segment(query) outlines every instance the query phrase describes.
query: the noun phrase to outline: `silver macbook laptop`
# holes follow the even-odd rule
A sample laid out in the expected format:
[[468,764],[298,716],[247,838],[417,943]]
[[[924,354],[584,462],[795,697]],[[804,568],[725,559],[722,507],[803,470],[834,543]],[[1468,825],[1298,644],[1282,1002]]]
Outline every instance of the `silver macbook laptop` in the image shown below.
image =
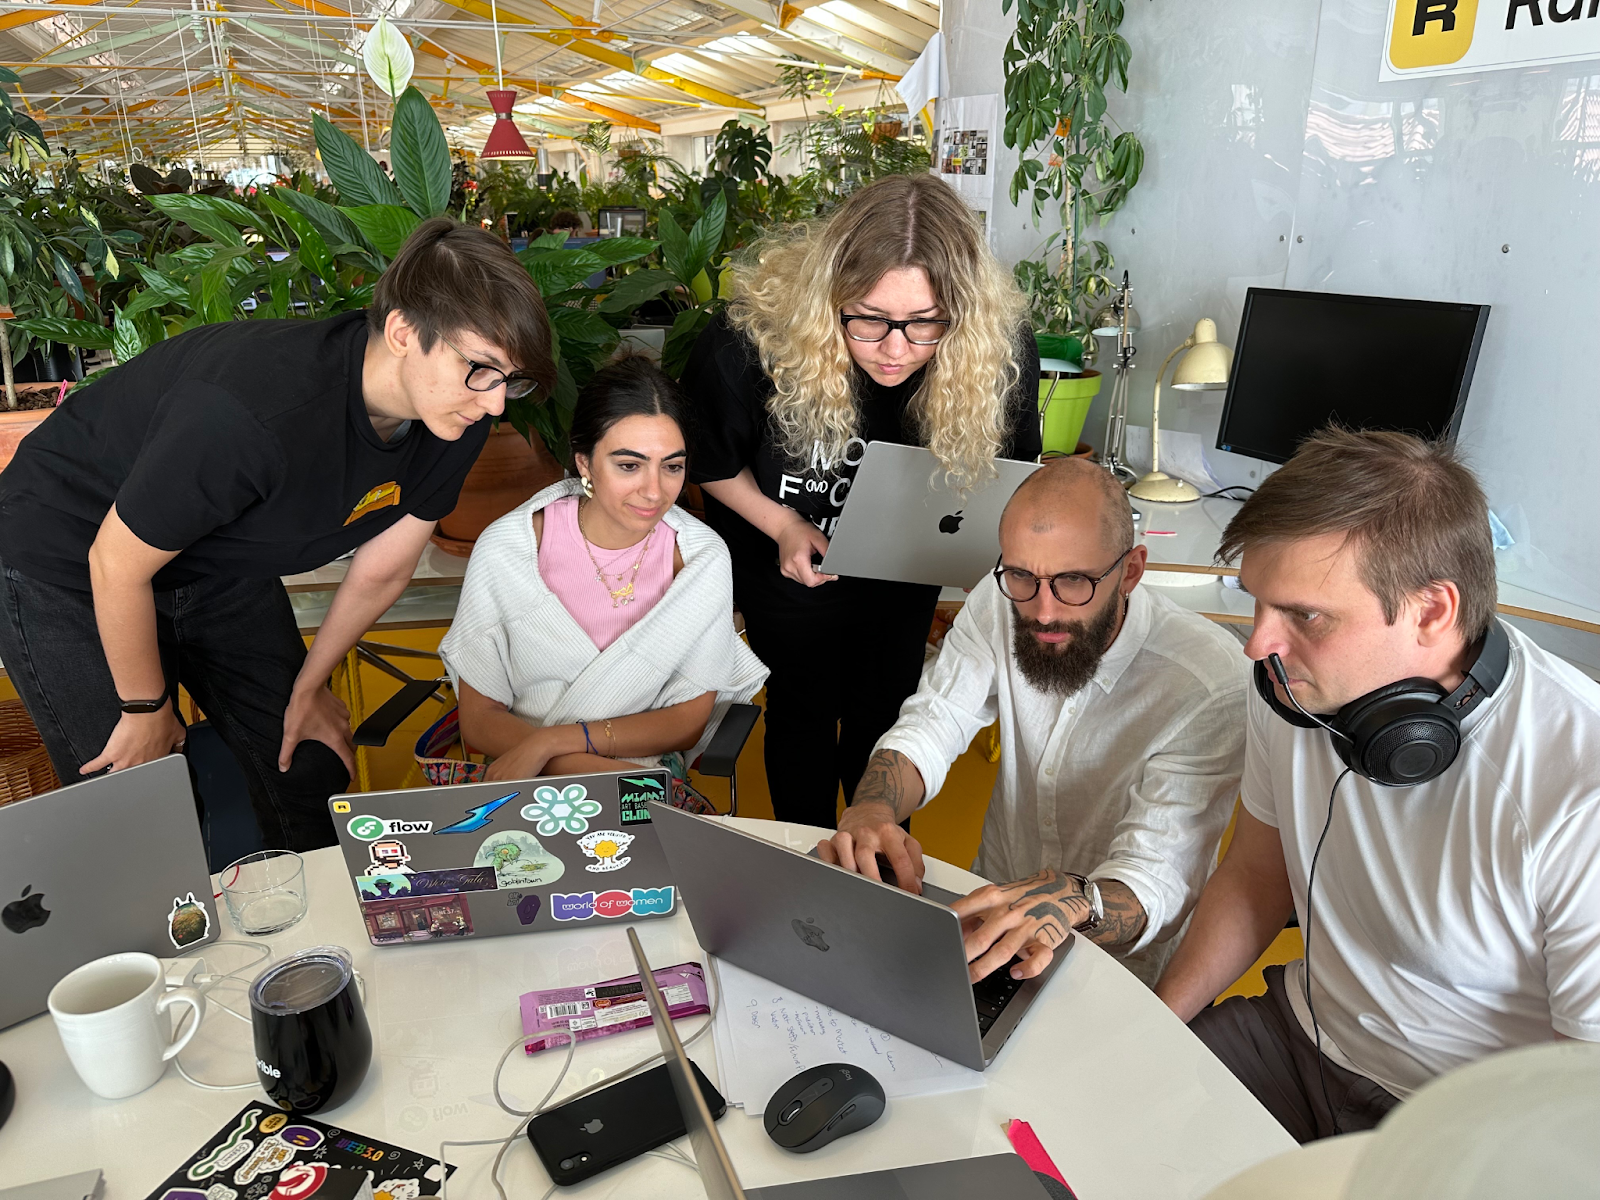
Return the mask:
[[652,826],[651,802],[666,799],[671,778],[665,770],[645,770],[340,795],[329,799],[330,812],[370,941],[377,946],[565,928],[585,922],[665,916],[674,910],[677,892]]
[[708,1200],[906,1200],[912,1196],[920,1200],[1048,1200],[1049,1193],[1018,1154],[1005,1153],[819,1180],[803,1181],[744,1191],[700,1089],[695,1085],[691,1064],[667,1012],[668,1008],[635,932],[629,929],[629,941],[640,977],[645,983],[647,1001]]
[[1005,967],[975,985],[969,982],[959,917],[946,905],[956,896],[925,885],[921,897],[742,832],[725,823],[652,804],[657,834],[699,943],[705,951],[980,1072],[995,1058],[1041,990],[1066,958],[1071,942],[1037,978],[1014,981]]
[[221,932],[187,764],[182,755],[173,755],[0,807],[0,1007],[0,1029],[45,1011],[49,990],[70,971],[105,954],[140,951],[169,959],[217,938]]
[[963,494],[948,487],[937,459],[925,448],[873,441],[867,448],[819,570],[824,573],[971,589],[994,567],[999,555],[999,519],[1010,497],[1039,464],[995,459],[996,477]]

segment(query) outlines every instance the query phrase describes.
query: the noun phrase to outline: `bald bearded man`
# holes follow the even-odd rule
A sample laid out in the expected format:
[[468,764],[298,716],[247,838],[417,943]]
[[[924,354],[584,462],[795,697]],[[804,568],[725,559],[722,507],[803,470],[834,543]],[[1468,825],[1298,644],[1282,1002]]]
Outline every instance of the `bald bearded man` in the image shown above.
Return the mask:
[[1135,539],[1129,500],[1108,472],[1084,461],[1064,460],[1040,468],[1016,491],[1001,520],[1001,562],[971,595],[891,730],[878,742],[836,836],[819,844],[820,856],[878,879],[877,857],[887,858],[901,887],[920,892],[921,847],[897,824],[940,792],[951,764],[982,729],[999,719],[1002,756],[974,872],[997,881],[958,901],[973,981],[1020,957],[1010,974],[1021,979],[1039,974],[1074,929],[1116,954],[1144,982],[1154,985],[1209,874],[1235,798],[1242,769],[1247,665],[1239,643],[1220,627],[1139,586],[1148,553]]

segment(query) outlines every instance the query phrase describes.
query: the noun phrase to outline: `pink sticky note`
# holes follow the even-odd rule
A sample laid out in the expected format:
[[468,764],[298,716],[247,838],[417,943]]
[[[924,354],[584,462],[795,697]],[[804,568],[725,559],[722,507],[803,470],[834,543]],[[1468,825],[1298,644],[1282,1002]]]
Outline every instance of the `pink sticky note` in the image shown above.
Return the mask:
[[1033,1171],[1053,1179],[1067,1187],[1070,1193],[1070,1187],[1052,1160],[1028,1122],[1016,1119],[1006,1122],[1005,1131],[1014,1149]]

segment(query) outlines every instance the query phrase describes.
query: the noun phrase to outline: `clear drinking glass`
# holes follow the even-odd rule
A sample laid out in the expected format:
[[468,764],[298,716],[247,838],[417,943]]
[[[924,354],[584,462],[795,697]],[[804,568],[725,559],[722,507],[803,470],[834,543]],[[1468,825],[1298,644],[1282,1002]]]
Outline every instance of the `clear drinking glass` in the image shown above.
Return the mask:
[[307,904],[303,861],[298,854],[284,850],[266,850],[244,856],[225,868],[219,876],[225,901],[234,925],[245,935],[262,936],[277,933],[294,926],[305,915]]

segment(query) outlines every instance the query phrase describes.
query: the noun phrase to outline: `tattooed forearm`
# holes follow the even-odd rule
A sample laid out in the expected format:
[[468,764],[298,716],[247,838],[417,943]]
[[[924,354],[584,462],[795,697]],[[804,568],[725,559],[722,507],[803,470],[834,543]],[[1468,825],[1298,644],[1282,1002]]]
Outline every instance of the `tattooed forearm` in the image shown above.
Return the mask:
[[1147,915],[1139,900],[1126,885],[1116,880],[1104,879],[1098,881],[1101,891],[1105,919],[1101,926],[1089,937],[1097,943],[1107,948],[1132,944],[1142,935],[1147,922]]
[[[1006,890],[1013,895],[1009,905],[1012,910],[1026,908],[1026,915],[1037,919],[1049,915],[1069,929],[1091,918],[1092,907],[1075,880],[1061,870],[1045,869],[1033,876],[1008,885]],[[1099,926],[1085,935],[1101,946],[1112,948],[1133,943],[1144,930],[1147,916],[1139,900],[1127,886],[1118,880],[1098,880],[1105,917]],[[1032,903],[1039,897],[1050,897],[1048,902]]]
[[896,750],[888,749],[875,752],[871,757],[851,800],[852,806],[866,802],[887,803],[894,811],[896,820],[905,820],[914,812],[923,799],[924,787],[920,773],[910,759]]

